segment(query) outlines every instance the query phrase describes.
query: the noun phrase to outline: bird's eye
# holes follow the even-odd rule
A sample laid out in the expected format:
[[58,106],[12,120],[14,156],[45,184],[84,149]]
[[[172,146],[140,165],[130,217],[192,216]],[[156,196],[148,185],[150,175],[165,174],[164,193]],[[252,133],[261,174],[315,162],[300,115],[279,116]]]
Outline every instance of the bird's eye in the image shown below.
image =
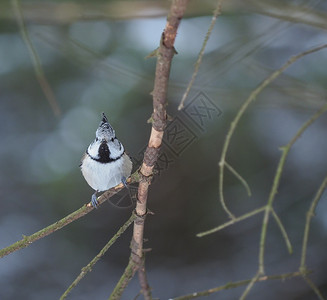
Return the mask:
[[95,140],[98,141],[98,140],[97,136]]
[[111,142],[114,142],[114,138],[111,138]]

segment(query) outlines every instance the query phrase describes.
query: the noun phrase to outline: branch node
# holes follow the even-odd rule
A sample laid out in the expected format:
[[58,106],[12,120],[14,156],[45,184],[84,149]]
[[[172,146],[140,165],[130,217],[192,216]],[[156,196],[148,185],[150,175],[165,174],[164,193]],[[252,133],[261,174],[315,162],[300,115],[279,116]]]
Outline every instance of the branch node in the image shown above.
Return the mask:
[[135,213],[136,219],[134,220],[134,224],[135,223],[138,225],[142,225],[144,222],[145,218],[147,214],[147,211],[145,214],[141,215],[136,212],[136,210],[134,210],[134,215]]
[[153,167],[150,167],[144,164],[143,164],[141,169],[140,172],[140,181],[144,182],[142,183],[148,183],[146,184],[150,185],[153,177]]

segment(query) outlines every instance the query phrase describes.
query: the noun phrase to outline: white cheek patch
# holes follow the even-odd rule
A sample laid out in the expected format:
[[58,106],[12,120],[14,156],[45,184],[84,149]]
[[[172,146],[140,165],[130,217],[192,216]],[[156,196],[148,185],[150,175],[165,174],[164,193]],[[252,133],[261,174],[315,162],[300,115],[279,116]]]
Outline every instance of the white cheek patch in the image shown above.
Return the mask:
[[96,159],[98,159],[99,158],[98,151],[101,143],[98,141],[94,141],[88,148],[88,154],[92,157]]
[[108,146],[110,151],[110,158],[115,159],[121,156],[124,152],[124,148],[122,144],[116,139],[114,142],[108,142]]

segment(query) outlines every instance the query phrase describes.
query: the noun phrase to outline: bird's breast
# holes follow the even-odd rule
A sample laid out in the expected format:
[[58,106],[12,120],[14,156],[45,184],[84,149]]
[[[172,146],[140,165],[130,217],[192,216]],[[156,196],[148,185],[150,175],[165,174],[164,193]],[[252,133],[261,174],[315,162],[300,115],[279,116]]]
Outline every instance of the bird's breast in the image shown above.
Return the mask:
[[102,163],[94,160],[88,156],[85,156],[81,166],[81,170],[84,177],[89,185],[95,190],[100,191],[104,191],[109,189],[121,183],[122,177],[126,178],[130,176],[132,168],[132,163],[129,157],[124,153],[119,159],[106,163]]

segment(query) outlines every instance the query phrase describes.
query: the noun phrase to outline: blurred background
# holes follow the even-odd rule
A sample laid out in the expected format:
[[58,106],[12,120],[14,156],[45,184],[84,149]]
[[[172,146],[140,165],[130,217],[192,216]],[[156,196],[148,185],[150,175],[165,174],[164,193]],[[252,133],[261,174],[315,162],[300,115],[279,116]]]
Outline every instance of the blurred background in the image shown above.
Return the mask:
[[[27,44],[23,41],[11,1],[2,1],[0,5],[0,177],[1,204],[0,217],[0,244],[2,248],[62,218],[88,202],[93,192],[83,178],[79,169],[80,158],[95,135],[102,111],[106,113],[119,138],[137,166],[148,140],[151,127],[147,122],[152,112],[152,92],[156,59],[144,59],[158,46],[170,1],[53,1],[22,1],[20,7],[31,43],[36,51],[61,113],[56,116],[35,75],[34,67]],[[150,189],[149,207],[155,214],[146,218],[145,247],[153,249],[146,255],[146,266],[154,297],[166,299],[253,277],[257,270],[259,243],[262,215],[258,215],[209,236],[197,238],[197,233],[219,225],[229,220],[219,203],[218,188],[218,163],[226,133],[238,109],[254,88],[292,56],[327,42],[327,1],[248,1],[225,1],[211,36],[196,81],[181,113],[177,107],[191,77],[196,59],[209,26],[216,1],[194,1],[190,3],[178,32],[168,95],[168,111],[171,118],[154,182]],[[238,216],[265,205],[281,153],[279,147],[286,145],[306,120],[326,103],[327,49],[300,59],[265,90],[244,115],[232,140],[227,160],[249,183],[252,193],[250,198],[240,182],[225,170],[225,197],[228,207]],[[132,208],[107,204],[57,232],[0,260],[0,299],[58,299],[87,263],[96,255],[130,215]],[[327,171],[326,115],[322,115],[301,137],[290,151],[275,202],[275,208],[286,228],[295,252],[289,256],[279,229],[272,218],[269,223],[266,252],[266,275],[298,271],[306,212]],[[115,244],[73,291],[67,299],[107,299],[128,262],[131,227]],[[323,294],[327,296],[327,198],[324,192],[311,226],[307,260],[308,268],[314,271],[311,277]],[[314,294],[300,277],[284,281],[269,281],[255,285],[248,299],[292,299],[317,299]],[[237,299],[244,290],[245,286],[215,294],[205,299]],[[136,276],[127,289],[122,299],[134,299],[140,288]]]

